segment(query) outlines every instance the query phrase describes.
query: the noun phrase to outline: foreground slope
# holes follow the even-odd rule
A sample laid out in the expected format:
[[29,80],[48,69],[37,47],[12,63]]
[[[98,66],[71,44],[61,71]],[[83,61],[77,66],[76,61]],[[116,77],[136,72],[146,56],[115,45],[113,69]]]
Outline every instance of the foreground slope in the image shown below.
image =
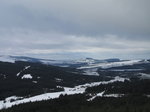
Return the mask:
[[[113,88],[109,88],[110,86],[107,87],[107,84],[104,84],[103,86],[98,86],[101,87],[101,88],[97,89],[94,87],[87,88],[85,93],[84,94],[72,95],[60,95],[58,99],[49,99],[51,100],[37,102],[18,105],[17,106],[13,106],[12,108],[0,110],[0,112],[46,112],[149,112],[150,110],[150,101],[149,94],[147,97],[144,93],[144,89],[148,89],[147,90],[147,93],[150,94],[150,90],[149,92],[148,90],[150,87],[150,82],[149,80],[147,83],[142,83],[146,81],[144,80],[138,81],[138,85],[137,82],[127,81],[125,84],[123,82],[120,82],[108,83],[113,86],[117,83],[117,85],[119,88],[115,88],[117,91],[114,92],[120,93],[120,88],[123,89],[122,93],[126,92],[126,94],[124,94],[124,96],[115,97],[109,94],[110,95],[106,95],[108,94],[107,88],[111,94],[112,92],[113,94],[114,90]],[[98,93],[105,90],[106,91],[107,91],[107,94],[101,96],[97,96],[95,97],[91,100],[88,99],[90,99]],[[133,86],[129,85],[131,86],[128,90],[128,83],[134,84]],[[141,84],[149,84],[149,85],[145,86]],[[120,84],[124,84],[124,85],[125,86],[119,86]],[[105,85],[107,89],[102,88],[105,87],[104,86]],[[139,89],[138,87],[140,85]],[[134,91],[131,90],[133,89]]]

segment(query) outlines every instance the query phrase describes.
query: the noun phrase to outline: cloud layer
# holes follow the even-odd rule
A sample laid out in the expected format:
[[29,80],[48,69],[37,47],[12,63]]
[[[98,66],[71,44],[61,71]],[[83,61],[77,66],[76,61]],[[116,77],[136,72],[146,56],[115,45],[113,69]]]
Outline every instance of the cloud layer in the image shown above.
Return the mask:
[[114,57],[127,58],[149,58],[150,54],[150,21],[149,7],[150,1],[148,0],[127,0],[123,1],[117,0],[65,0],[11,0],[1,0],[0,3],[0,55],[20,55],[33,56],[47,58],[78,58],[83,57],[106,58]]

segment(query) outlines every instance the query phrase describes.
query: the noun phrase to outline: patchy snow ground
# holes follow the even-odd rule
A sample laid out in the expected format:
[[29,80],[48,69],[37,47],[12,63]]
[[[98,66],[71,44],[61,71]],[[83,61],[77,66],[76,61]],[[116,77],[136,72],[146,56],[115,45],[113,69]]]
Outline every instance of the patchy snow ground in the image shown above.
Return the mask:
[[104,97],[117,97],[115,98],[120,97],[124,96],[124,94],[105,94]]
[[95,99],[97,97],[102,97],[105,91],[104,91],[100,93],[98,93],[90,98],[88,99],[87,100],[87,101],[91,101]]
[[150,74],[143,73],[139,73],[141,79],[150,79]]
[[0,101],[0,109],[9,108],[13,106],[13,105],[17,105],[29,102],[34,102],[39,101],[52,99],[56,98],[60,98],[59,97],[62,93],[63,95],[68,94],[66,95],[80,94],[84,93],[87,87],[91,87],[100,85],[101,84],[105,84],[112,83],[117,81],[124,82],[126,80],[130,80],[126,78],[122,78],[117,76],[118,77],[116,77],[113,79],[109,81],[103,81],[99,82],[87,83],[83,85],[76,86],[73,88],[63,87],[64,89],[64,91],[51,93],[47,93],[43,94],[28,98],[20,99],[19,98],[21,97],[12,96],[14,97],[9,97],[9,101],[7,97],[4,101]]
[[91,101],[95,99],[97,97],[117,97],[115,98],[124,96],[124,94],[103,94],[106,92],[104,91],[100,93],[98,93],[96,94],[91,97],[92,98],[87,99],[87,101]]
[[33,78],[31,74],[24,74],[21,79],[32,79]]
[[56,78],[55,77],[56,82],[62,82],[63,80],[64,79]]
[[25,68],[18,73],[17,74],[16,76],[18,76],[24,71],[30,68],[32,66],[25,66]]
[[112,69],[108,71],[122,72],[131,72],[138,71],[142,71],[146,69]]
[[100,67],[104,69],[115,67],[119,67],[122,66],[131,65],[143,63],[149,63],[147,61],[141,62],[141,60],[131,60],[127,61],[117,62],[103,63],[95,64],[88,66],[84,66],[77,69],[85,69],[92,68],[96,68]]

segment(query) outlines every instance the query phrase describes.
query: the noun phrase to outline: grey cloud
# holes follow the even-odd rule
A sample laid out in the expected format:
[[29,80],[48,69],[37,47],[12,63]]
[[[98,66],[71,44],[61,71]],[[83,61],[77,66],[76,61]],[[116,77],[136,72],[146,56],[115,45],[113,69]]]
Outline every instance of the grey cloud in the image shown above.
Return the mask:
[[116,0],[108,0],[110,1],[102,0],[92,0],[94,1],[88,0],[72,0],[74,1],[66,0],[61,0],[63,1],[58,0],[52,1],[54,0],[23,0],[21,1],[17,0],[13,0],[11,1],[5,0],[5,7],[1,8],[4,14],[6,14],[7,12],[8,17],[7,16],[2,19],[6,19],[8,18],[8,21],[12,21],[16,24],[18,24],[18,27],[22,27],[33,28],[31,27],[47,30],[56,30],[62,32],[74,34],[74,35],[79,34],[85,35],[92,34],[90,35],[99,34],[97,35],[108,33],[116,33],[132,35],[132,34],[137,35],[135,34],[142,35],[149,35],[150,29],[150,16],[149,11],[150,9],[148,5],[150,3],[149,0],[128,0],[124,1]]
[[[43,34],[44,33],[34,32],[28,32],[27,34],[22,32],[21,33],[15,32],[17,33],[13,33],[13,35],[6,33],[9,35],[5,35],[3,39],[2,38],[0,43],[1,43],[3,50],[7,45],[7,48],[22,49],[26,49],[26,51],[25,52],[29,50],[33,52],[35,51],[37,53],[50,52],[88,52],[90,53],[110,51],[116,52],[120,51],[119,52],[123,49],[125,49],[131,51],[141,49],[145,50],[150,48],[149,46],[149,42],[143,41],[133,41],[125,39],[123,39],[115,35],[106,35],[102,37],[98,38],[82,36],[75,36],[71,35],[57,34],[53,33],[53,34],[48,32]],[[10,38],[11,35],[11,40]]]
[[64,56],[69,55],[73,56],[74,52],[78,52],[82,57],[84,53],[90,56],[97,57],[103,57],[99,55],[100,53],[104,57],[111,56],[121,56],[123,50],[125,55],[132,55],[137,56],[136,53],[144,57],[149,56],[150,32],[150,12],[149,14],[150,6],[149,8],[150,1],[148,0],[96,0],[59,0],[0,0],[0,46],[1,54],[13,54],[27,55],[36,53],[51,54],[51,55],[57,53],[64,54]]

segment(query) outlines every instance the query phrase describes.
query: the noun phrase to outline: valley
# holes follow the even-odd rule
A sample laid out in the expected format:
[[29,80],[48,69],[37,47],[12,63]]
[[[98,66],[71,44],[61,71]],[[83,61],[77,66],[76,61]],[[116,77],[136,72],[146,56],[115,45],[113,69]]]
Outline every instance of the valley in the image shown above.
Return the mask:
[[120,100],[124,98],[128,99],[129,97],[133,96],[133,98],[138,96],[138,98],[142,97],[141,101],[145,98],[149,101],[150,89],[150,64],[149,60],[128,60],[112,59],[100,60],[89,58],[84,59],[80,60],[60,60],[62,61],[38,59],[26,57],[0,56],[0,100],[0,108],[2,112],[6,112],[14,108],[18,110],[19,108],[32,102],[33,105],[39,102],[43,103],[48,101],[52,102],[62,98],[75,98],[79,96],[82,98],[80,104],[84,98],[84,103],[88,103],[94,102],[101,98],[105,98],[108,105],[107,99]]

